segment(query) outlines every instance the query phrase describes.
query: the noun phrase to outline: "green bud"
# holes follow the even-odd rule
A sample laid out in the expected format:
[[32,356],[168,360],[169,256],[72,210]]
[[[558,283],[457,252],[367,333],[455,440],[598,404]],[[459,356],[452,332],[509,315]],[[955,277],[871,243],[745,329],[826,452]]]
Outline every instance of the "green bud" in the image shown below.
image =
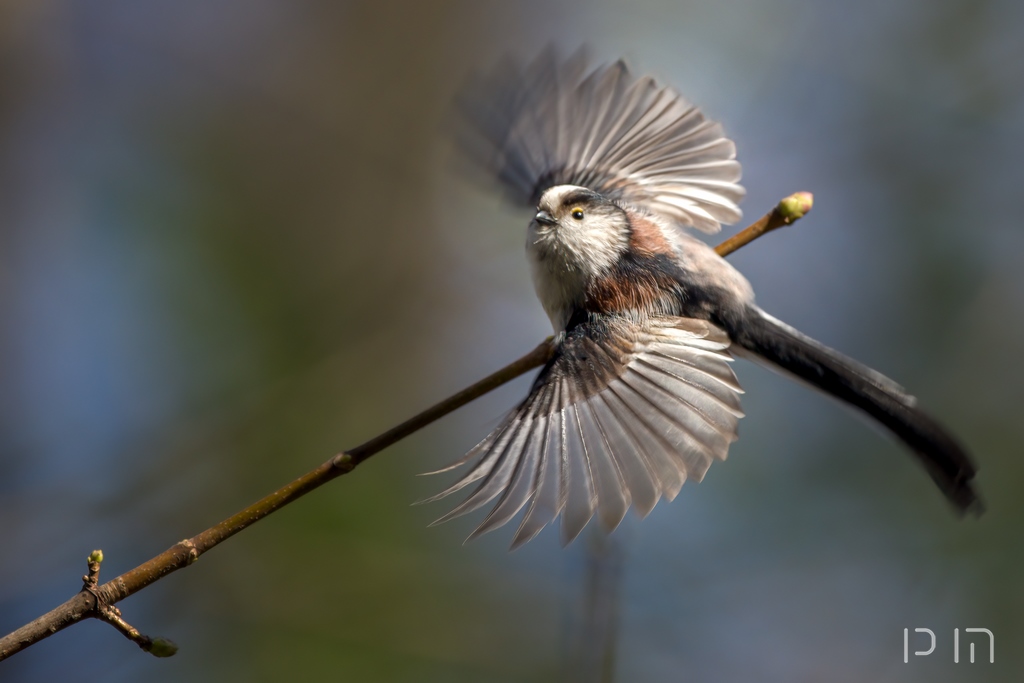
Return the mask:
[[788,221],[794,221],[803,217],[810,211],[813,206],[813,195],[809,192],[797,192],[782,200],[778,204],[777,209],[782,216]]
[[178,647],[173,641],[163,638],[153,638],[147,650],[152,655],[163,658],[172,656],[177,653]]
[[333,466],[344,471],[346,473],[351,471],[355,468],[356,464],[351,455],[347,453],[341,453],[336,455],[333,462]]
[[96,549],[90,554],[87,559],[89,563],[102,563],[104,558],[102,550]]

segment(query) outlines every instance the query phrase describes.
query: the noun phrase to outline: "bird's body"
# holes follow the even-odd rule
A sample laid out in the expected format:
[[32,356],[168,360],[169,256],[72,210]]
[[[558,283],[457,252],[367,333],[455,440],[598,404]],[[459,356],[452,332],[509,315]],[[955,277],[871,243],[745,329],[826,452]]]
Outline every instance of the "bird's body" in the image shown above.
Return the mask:
[[[551,225],[535,219],[528,228],[526,249],[537,294],[556,331],[564,330],[573,315],[591,314],[658,315],[710,319],[716,311],[753,302],[753,289],[741,274],[703,242],[673,229],[655,216],[635,209],[622,208],[589,189],[573,186],[556,186],[546,191],[538,205],[540,212],[559,219]],[[564,213],[571,215],[573,207],[581,207],[585,217],[567,229],[560,229]]]
[[740,388],[729,365],[733,355],[743,355],[794,376],[866,413],[904,441],[920,458],[936,482],[961,510],[978,504],[970,483],[975,470],[964,450],[893,381],[799,333],[757,308],[749,282],[710,247],[679,229],[686,226],[713,232],[720,222],[739,218],[739,167],[732,142],[676,93],[647,79],[633,80],[621,63],[587,73],[580,57],[559,64],[549,53],[523,73],[507,71],[482,85],[469,103],[470,118],[496,153],[487,162],[517,200],[534,203],[536,214],[528,226],[526,249],[537,294],[556,332],[556,352],[535,381],[528,397],[505,421],[456,465],[480,457],[472,469],[437,499],[479,481],[476,491],[439,522],[499,499],[474,536],[506,523],[526,506],[514,545],[526,542],[560,514],[565,541],[572,540],[596,512],[606,528],[614,529],[632,503],[643,516],[663,497],[673,498],[687,477],[700,481],[713,459],[724,459],[737,433]]

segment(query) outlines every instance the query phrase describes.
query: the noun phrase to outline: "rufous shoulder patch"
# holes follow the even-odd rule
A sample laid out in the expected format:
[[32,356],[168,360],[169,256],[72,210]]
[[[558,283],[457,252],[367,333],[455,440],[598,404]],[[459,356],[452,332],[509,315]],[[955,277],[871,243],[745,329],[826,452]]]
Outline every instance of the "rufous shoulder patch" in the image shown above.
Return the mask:
[[652,256],[658,254],[669,254],[673,252],[672,246],[664,234],[661,227],[651,219],[635,211],[627,211],[631,229],[630,247],[636,254],[644,256]]

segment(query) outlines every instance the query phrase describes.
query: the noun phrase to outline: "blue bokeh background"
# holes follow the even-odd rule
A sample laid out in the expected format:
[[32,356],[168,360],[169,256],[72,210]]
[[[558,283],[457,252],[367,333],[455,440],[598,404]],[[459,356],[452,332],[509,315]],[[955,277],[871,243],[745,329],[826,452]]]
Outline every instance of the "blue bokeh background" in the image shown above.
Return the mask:
[[[360,442],[520,355],[551,331],[534,297],[522,249],[525,215],[452,172],[454,151],[444,132],[451,98],[470,71],[508,53],[528,58],[550,42],[570,50],[586,42],[599,60],[619,58],[674,85],[723,124],[739,146],[750,220],[796,189],[815,192],[812,216],[731,256],[772,314],[899,379],[977,455],[988,514],[959,521],[912,458],[846,410],[780,377],[738,361],[747,415],[729,459],[642,522],[631,518],[607,541],[595,532],[563,551],[552,531],[511,555],[507,529],[463,547],[474,519],[426,529],[445,506],[409,507],[444,482],[412,476],[449,461],[476,442],[527,387],[525,378],[442,421],[121,604],[129,622],[182,646],[174,659],[154,660],[99,623],[80,624],[0,665],[0,680],[219,681],[530,681],[595,680],[652,681],[1017,681],[1024,664],[1024,553],[1022,549],[1024,282],[1020,159],[1024,157],[1024,5],[1010,0],[519,2],[46,2],[11,0],[0,5],[0,548],[0,632],[12,630],[74,594],[90,550],[103,547],[108,579],[221,519],[346,447]],[[996,663],[953,664],[952,632],[971,626],[996,633]],[[935,630],[936,654],[903,662],[903,628]]]

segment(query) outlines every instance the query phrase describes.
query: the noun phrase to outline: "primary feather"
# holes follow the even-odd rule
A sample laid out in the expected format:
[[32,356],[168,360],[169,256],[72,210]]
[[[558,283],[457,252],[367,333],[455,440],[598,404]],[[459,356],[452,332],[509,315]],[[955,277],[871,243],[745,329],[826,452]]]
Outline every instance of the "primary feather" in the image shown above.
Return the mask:
[[632,503],[640,515],[647,515],[662,496],[673,499],[686,479],[701,480],[713,460],[724,460],[742,414],[739,404],[740,388],[730,367],[729,341],[723,332],[705,321],[682,318],[668,318],[638,323],[620,317],[575,326],[537,377],[527,398],[485,439],[458,464],[479,456],[479,462],[453,485],[427,501],[437,500],[477,484],[469,496],[436,524],[469,513],[498,499],[471,538],[505,524],[526,506],[526,512],[513,540],[513,548],[525,543],[561,514],[563,542],[571,542],[596,513],[606,531],[616,527]]
[[737,202],[744,196],[734,143],[725,136],[719,123],[709,120],[677,92],[649,77],[635,78],[622,61],[588,71],[582,52],[562,62],[551,49],[524,68],[506,61],[487,75],[477,77],[465,90],[460,103],[469,129],[477,131],[483,140],[464,140],[464,147],[501,182],[512,201],[532,207],[548,188],[560,185],[584,186],[606,197],[658,215],[680,227],[691,227],[709,233],[742,217]]

